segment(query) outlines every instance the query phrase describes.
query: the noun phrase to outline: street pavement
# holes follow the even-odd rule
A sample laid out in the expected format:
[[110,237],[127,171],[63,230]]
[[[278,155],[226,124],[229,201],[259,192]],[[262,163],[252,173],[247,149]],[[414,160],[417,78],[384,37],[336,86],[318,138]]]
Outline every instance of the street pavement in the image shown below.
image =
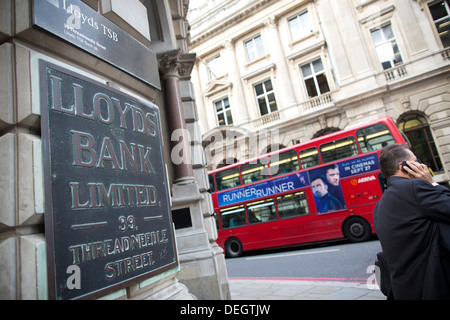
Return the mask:
[[365,283],[318,280],[313,281],[303,280],[281,280],[250,278],[229,278],[229,282],[232,300],[386,300],[386,298],[378,288],[373,286],[369,286]]

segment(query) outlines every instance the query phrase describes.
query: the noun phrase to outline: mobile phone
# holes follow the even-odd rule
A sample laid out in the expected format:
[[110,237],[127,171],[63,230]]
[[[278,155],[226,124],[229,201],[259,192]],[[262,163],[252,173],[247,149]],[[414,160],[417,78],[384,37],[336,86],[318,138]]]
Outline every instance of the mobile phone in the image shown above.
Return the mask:
[[402,163],[402,171],[405,173],[409,173],[403,168],[407,167],[412,170],[415,171],[406,163],[408,162],[404,161]]

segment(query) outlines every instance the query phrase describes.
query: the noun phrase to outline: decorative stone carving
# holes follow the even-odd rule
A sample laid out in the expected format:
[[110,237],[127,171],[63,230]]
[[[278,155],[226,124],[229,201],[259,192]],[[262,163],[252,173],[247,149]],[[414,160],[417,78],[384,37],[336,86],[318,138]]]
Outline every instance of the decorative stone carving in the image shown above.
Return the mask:
[[181,77],[190,76],[195,62],[195,53],[186,54],[182,54],[180,49],[164,52],[157,55],[158,59],[160,73],[163,75],[163,78],[167,76],[177,77]]
[[405,112],[408,112],[412,110],[411,107],[410,99],[407,97],[405,97],[401,99],[400,102],[401,103],[403,108]]

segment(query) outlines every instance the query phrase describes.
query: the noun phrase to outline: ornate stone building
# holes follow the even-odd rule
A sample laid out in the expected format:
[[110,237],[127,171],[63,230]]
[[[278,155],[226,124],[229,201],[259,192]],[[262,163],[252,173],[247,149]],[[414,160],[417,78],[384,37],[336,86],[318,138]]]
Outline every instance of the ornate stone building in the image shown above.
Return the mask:
[[450,8],[448,0],[303,0],[299,1],[277,0],[245,0],[227,1],[211,0],[191,7],[188,19],[191,26],[191,51],[198,54],[192,77],[197,98],[203,142],[208,158],[208,169],[243,160],[274,148],[287,146],[384,116],[390,116],[409,138],[414,152],[435,171],[437,181],[447,184],[450,178],[450,138],[449,34]]
[[[196,56],[188,51],[187,1],[177,0],[1,0],[0,8],[0,192],[0,299],[36,299],[82,297],[114,299],[228,299],[230,295],[223,251],[215,244],[216,232],[205,167],[206,163],[201,143],[194,93],[190,77]],[[83,242],[58,251],[54,249],[56,236],[63,244],[78,236]],[[46,113],[70,119],[64,123],[40,121]],[[66,175],[72,178],[61,190],[54,187],[59,178]],[[51,218],[62,212],[64,219],[53,225]],[[82,179],[88,179],[89,192],[82,193]],[[100,216],[105,221],[83,221],[77,219]],[[162,221],[169,221],[163,229],[151,229]],[[66,267],[61,261],[73,259],[73,265]],[[91,279],[98,267],[103,275]],[[66,219],[76,219],[75,224],[66,226]],[[56,171],[57,165],[66,166],[67,170]],[[85,177],[73,173],[89,171]],[[66,145],[68,153],[57,152]],[[131,139],[139,134],[140,144]],[[103,151],[93,149],[100,144]]]

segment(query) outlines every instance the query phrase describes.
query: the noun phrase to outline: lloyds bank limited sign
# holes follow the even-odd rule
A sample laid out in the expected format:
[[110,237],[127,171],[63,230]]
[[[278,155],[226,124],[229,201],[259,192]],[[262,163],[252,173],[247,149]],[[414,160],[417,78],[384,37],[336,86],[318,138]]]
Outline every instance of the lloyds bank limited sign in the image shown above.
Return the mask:
[[48,62],[40,60],[41,121],[44,162],[45,216],[49,287],[50,299],[77,299],[98,297],[172,269],[178,266],[173,226],[170,211],[170,203],[163,151],[159,110],[156,105],[139,100],[91,79]]

